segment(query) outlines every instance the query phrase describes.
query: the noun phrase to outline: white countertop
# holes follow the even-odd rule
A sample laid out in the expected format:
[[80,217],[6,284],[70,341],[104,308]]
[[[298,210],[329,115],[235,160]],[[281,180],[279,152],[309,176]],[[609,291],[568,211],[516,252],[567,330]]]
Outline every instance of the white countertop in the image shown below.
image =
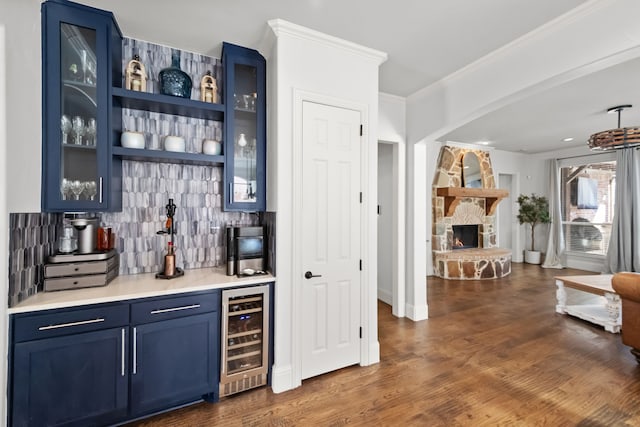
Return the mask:
[[227,276],[224,268],[205,268],[199,269],[185,270],[184,276],[168,280],[155,278],[155,273],[119,276],[107,285],[98,287],[39,293],[28,298],[15,306],[8,309],[8,313],[12,314],[109,302],[139,298],[177,294],[212,289],[216,289],[273,282],[275,278],[271,274],[251,276],[240,278],[233,276]]

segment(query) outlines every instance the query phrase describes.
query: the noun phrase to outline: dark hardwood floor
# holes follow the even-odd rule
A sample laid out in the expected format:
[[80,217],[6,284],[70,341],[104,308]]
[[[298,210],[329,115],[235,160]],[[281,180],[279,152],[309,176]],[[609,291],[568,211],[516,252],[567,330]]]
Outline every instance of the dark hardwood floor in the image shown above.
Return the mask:
[[218,404],[198,404],[139,422],[137,426],[336,426],[347,425],[394,426],[640,426],[640,367],[616,334],[605,332],[602,328],[578,319],[555,313],[555,286],[553,277],[557,275],[589,274],[578,270],[550,270],[526,264],[513,264],[513,274],[504,279],[481,281],[449,281],[428,277],[429,320],[418,322],[393,317],[389,306],[379,303],[379,338],[381,349],[381,363],[366,367],[354,366],[304,381],[300,388],[276,395],[267,387],[224,399]]

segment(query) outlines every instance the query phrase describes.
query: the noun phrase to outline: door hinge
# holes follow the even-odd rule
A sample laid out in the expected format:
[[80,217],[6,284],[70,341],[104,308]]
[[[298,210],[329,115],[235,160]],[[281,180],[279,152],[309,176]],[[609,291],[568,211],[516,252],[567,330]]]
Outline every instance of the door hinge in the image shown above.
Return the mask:
[[362,339],[362,327],[360,327],[359,330],[359,338]]
[[363,201],[363,194],[361,191],[359,194],[359,200],[361,204]]
[[362,266],[363,264],[361,258],[359,261],[359,270],[362,271]]
[[361,123],[360,128],[360,136],[363,136],[363,126]]

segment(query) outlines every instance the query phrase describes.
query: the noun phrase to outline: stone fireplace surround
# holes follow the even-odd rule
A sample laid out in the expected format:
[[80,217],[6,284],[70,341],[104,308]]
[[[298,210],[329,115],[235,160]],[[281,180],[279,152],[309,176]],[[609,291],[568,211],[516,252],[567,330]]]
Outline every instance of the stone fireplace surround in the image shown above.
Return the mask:
[[[432,240],[434,275],[447,279],[494,279],[507,276],[511,271],[511,250],[497,248],[496,237],[496,219],[494,214],[499,201],[508,195],[506,191],[496,189],[490,156],[488,151],[445,145],[440,151],[432,188],[433,210]],[[475,225],[478,224],[478,248],[453,250],[453,225]],[[475,153],[480,165],[482,188],[462,188],[463,158],[466,153]]]

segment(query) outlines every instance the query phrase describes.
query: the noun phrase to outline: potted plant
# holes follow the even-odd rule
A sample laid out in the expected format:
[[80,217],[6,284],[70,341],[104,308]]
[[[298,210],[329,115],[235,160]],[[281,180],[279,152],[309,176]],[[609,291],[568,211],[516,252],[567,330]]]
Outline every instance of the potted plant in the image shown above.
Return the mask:
[[519,212],[517,216],[520,224],[529,224],[531,227],[531,250],[525,250],[525,262],[533,264],[540,264],[540,251],[535,251],[535,227],[539,224],[547,224],[551,222],[549,211],[549,206],[548,199],[543,196],[538,196],[533,193],[530,196],[526,195],[520,195],[517,200],[519,207]]

